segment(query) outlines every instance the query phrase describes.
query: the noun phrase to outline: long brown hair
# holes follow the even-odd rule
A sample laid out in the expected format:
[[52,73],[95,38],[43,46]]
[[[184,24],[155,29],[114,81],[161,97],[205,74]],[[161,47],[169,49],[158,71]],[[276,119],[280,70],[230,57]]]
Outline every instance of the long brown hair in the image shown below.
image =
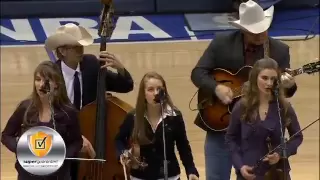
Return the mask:
[[[62,109],[66,107],[68,107],[73,108],[71,103],[67,95],[67,91],[66,90],[64,81],[60,70],[58,66],[54,63],[50,61],[44,61],[39,64],[36,68],[34,72],[34,79],[33,83],[34,83],[38,74],[42,77],[45,77],[52,81],[56,83],[57,87],[52,94],[53,94],[53,100],[52,104],[54,108]],[[42,104],[40,100],[40,98],[37,92],[35,85],[33,85],[33,90],[31,94],[28,98],[28,102],[30,102],[27,106],[24,116],[23,121],[24,125],[31,126],[39,121],[37,116],[39,112],[42,108]]]
[[164,79],[161,75],[156,72],[147,72],[143,77],[140,83],[140,85],[136,104],[134,126],[132,134],[132,142],[140,145],[144,144],[148,144],[152,142],[147,136],[147,127],[148,123],[145,119],[145,115],[147,107],[147,103],[145,97],[146,82],[150,79],[152,78],[160,80],[162,82],[163,86],[166,96],[163,104],[165,108],[168,104],[173,110],[177,108],[174,106],[172,101],[168,93],[166,83]]
[[[281,72],[276,61],[270,58],[265,58],[257,61],[254,65],[251,71],[249,76],[249,80],[245,85],[243,89],[243,97],[241,98],[242,108],[243,106],[243,111],[241,119],[246,122],[249,123],[253,123],[256,118],[258,115],[258,109],[260,101],[259,100],[259,90],[257,84],[258,75],[259,75],[262,70],[268,69],[272,69],[277,71],[277,79],[280,79],[281,75]],[[286,125],[290,124],[290,120],[287,115],[287,111],[288,109],[289,103],[285,98],[284,94],[284,90],[280,82],[279,89],[279,101],[281,109],[281,113],[283,117],[283,119]],[[274,96],[273,95],[273,100],[275,100]]]

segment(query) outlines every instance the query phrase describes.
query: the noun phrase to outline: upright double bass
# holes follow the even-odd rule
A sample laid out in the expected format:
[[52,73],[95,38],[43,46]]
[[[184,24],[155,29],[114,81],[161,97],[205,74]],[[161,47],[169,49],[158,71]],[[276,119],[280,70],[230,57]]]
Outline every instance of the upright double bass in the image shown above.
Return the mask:
[[[78,180],[125,180],[125,174],[122,166],[119,162],[116,155],[115,137],[118,132],[119,128],[128,112],[134,109],[130,105],[109,93],[105,93],[108,91],[105,80],[106,76],[106,69],[102,68],[99,72],[97,86],[97,100],[83,107],[79,112],[80,125],[82,133],[92,144],[96,152],[96,159],[101,159],[106,161],[81,161],[80,164],[78,174]],[[98,33],[101,38],[100,47],[100,51],[106,51],[106,44],[112,33],[114,28],[113,19],[113,11],[112,0],[101,0],[104,6],[100,18],[101,21]],[[84,155],[80,155],[84,158],[89,158]]]

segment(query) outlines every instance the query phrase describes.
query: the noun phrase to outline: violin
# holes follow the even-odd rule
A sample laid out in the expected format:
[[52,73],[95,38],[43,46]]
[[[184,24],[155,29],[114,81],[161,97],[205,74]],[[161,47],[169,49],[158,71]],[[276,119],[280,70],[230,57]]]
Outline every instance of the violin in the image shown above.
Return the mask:
[[[280,168],[282,167],[281,164],[284,163],[284,159],[280,159],[277,164],[271,165],[271,167],[266,173],[264,177],[264,180],[284,180],[283,177],[284,179],[284,174],[282,169]],[[268,136],[267,140],[267,144],[269,152],[270,153],[272,153],[272,149],[273,149],[272,147],[270,138]]]
[[148,164],[144,162],[146,161],[140,156],[140,146],[137,144],[132,144],[131,147],[131,149],[127,150],[124,151],[122,158],[123,158],[122,161],[123,164],[130,169],[143,169],[148,166]]

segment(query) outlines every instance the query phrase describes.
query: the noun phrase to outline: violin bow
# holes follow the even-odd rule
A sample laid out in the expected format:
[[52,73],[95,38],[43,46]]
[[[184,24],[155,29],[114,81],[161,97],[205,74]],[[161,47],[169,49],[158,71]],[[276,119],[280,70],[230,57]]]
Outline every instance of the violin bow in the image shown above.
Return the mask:
[[[319,117],[318,119],[317,119],[310,123],[306,126],[291,136],[287,139],[286,138],[285,143],[287,143],[292,139],[305,130],[311,126],[315,123],[319,121],[320,119]],[[255,166],[256,167],[258,167],[263,160],[264,159],[269,155],[273,153],[279,148],[281,148],[282,144],[279,144],[279,145],[266,154],[261,158],[260,158]]]

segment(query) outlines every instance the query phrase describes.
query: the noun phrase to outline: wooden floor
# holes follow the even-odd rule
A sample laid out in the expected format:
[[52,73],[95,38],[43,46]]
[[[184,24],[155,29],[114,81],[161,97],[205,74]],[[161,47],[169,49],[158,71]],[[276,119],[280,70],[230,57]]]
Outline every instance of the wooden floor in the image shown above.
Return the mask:
[[[196,165],[199,171],[202,180],[205,179],[204,146],[204,139],[205,133],[195,126],[192,122],[197,112],[189,110],[189,102],[196,90],[190,80],[190,72],[199,58],[203,51],[208,46],[208,41],[201,42],[158,43],[118,44],[109,45],[109,51],[116,54],[122,61],[132,75],[135,81],[135,87],[134,91],[128,94],[119,94],[119,96],[134,106],[137,93],[139,81],[144,73],[151,70],[157,71],[163,75],[167,82],[169,91],[175,103],[183,113],[186,123],[188,136],[191,143]],[[1,48],[1,131],[19,101],[26,97],[32,91],[32,84],[33,72],[38,63],[44,60],[49,60],[43,47],[27,47],[5,48]],[[319,180],[319,123],[317,123],[304,132],[304,141],[299,150],[297,155],[290,158],[292,169],[293,180]],[[298,90],[295,96],[291,100],[299,118],[302,127],[319,117],[319,74],[311,75],[304,74],[296,77],[296,81],[298,85]],[[286,42],[291,48],[291,67],[297,68],[306,63],[311,62],[314,58],[319,57],[319,39],[317,38],[307,41]],[[15,156],[1,144],[1,179],[5,180],[16,179],[16,173],[14,168]],[[86,48],[86,52],[97,54],[99,50],[98,46],[94,45]],[[196,99],[194,99],[191,106],[195,108],[195,103]],[[185,180],[185,172],[182,166],[183,176]],[[236,179],[233,173],[233,179]]]

